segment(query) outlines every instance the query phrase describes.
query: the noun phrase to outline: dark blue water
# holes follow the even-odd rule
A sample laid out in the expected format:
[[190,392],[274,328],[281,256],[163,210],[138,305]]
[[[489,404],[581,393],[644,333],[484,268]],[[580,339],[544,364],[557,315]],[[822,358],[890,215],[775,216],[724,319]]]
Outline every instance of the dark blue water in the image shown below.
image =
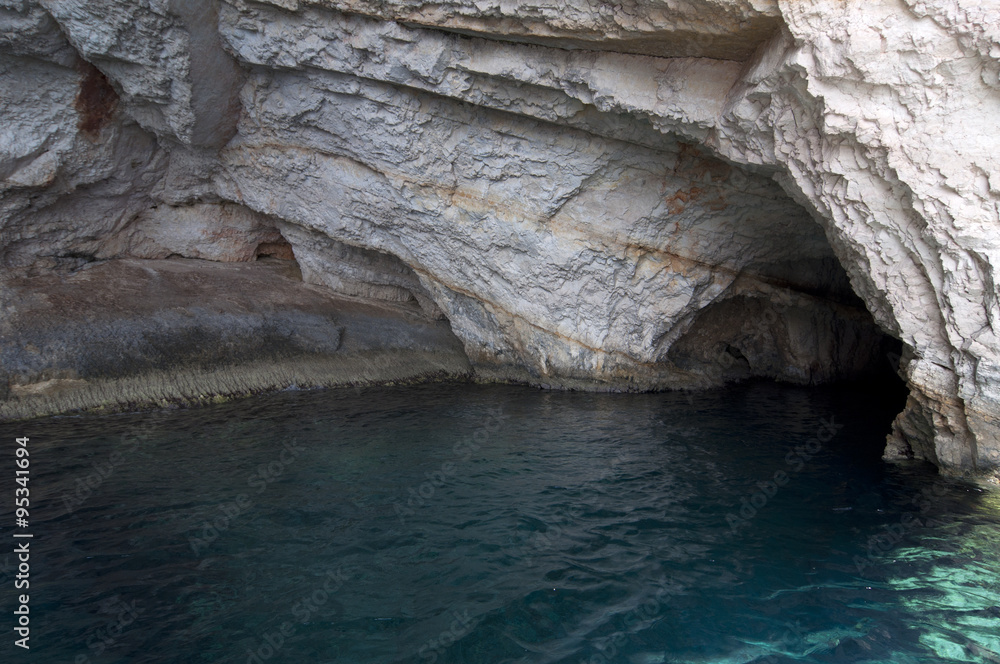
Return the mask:
[[[0,524],[3,604],[1,662],[335,662],[339,663],[662,662],[1000,662],[1000,501],[997,494],[941,476],[922,464],[886,465],[878,457],[896,402],[859,388],[812,389],[752,384],[707,394],[599,395],[462,385],[285,393],[204,409],[101,417],[57,418],[0,426],[5,447]],[[31,437],[30,654],[14,647],[13,460],[14,436]]]

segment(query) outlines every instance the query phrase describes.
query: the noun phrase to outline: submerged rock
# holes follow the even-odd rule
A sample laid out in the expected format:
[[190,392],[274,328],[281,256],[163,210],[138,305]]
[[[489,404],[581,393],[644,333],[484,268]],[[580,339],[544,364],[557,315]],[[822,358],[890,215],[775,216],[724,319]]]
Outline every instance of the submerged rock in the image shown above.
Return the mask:
[[[40,336],[75,335],[29,303],[95,263],[183,258],[242,263],[261,257],[294,258],[312,291],[408,304],[421,325],[449,325],[478,378],[584,389],[629,390],[702,387],[757,376],[807,384],[899,372],[910,392],[885,454],[925,458],[953,472],[1000,468],[1000,310],[995,271],[1000,259],[1000,134],[1000,33],[997,3],[930,0],[873,3],[641,0],[581,3],[384,0],[242,0],[127,2],[123,0],[3,0],[0,4],[0,239],[5,327]],[[7,396],[50,380],[81,380],[78,369],[6,359]],[[162,368],[189,366],[175,347],[185,326],[163,322]],[[241,328],[245,341],[264,333],[251,325]],[[203,292],[205,304],[227,294]]]

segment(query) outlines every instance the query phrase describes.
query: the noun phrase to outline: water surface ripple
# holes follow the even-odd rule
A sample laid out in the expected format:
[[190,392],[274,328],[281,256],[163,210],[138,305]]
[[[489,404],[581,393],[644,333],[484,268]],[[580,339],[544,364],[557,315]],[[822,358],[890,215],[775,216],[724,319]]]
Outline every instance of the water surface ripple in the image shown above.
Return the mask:
[[[210,408],[142,414],[54,418],[0,426],[3,439],[31,436],[33,558],[31,571],[32,661],[59,662],[574,663],[1000,662],[1000,502],[996,495],[917,463],[888,465],[878,459],[895,403],[859,387],[809,389],[756,383],[702,394],[610,395],[546,392],[517,387],[453,385],[282,393]],[[13,554],[2,554],[4,607],[14,606]],[[4,496],[14,494],[12,467],[0,479]],[[8,534],[14,517],[5,499],[0,522]]]

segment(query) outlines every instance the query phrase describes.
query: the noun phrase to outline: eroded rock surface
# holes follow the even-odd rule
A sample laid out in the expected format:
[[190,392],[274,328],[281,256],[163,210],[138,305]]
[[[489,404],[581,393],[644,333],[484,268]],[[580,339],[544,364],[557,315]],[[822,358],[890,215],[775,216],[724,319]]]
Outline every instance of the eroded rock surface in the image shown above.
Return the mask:
[[327,289],[302,284],[294,262],[277,259],[229,264],[188,259],[156,260],[121,259],[92,264],[65,277],[51,275],[10,280],[0,302],[8,314],[0,323],[0,359],[4,372],[0,417],[25,417],[71,409],[114,408],[153,404],[193,403],[268,390],[326,385],[352,385],[466,375],[471,370],[460,345],[444,321],[428,320],[416,306],[380,304],[330,294]]
[[[409,306],[429,323],[451,325],[478,377],[584,389],[691,388],[759,375],[804,384],[869,376],[895,359],[911,395],[897,421],[886,455],[917,455],[956,472],[1000,467],[1000,314],[995,270],[1000,261],[1000,133],[1000,3],[890,0],[869,3],[713,0],[603,2],[358,0],[70,1],[0,0],[0,215],[0,254],[7,281],[21,276],[72,279],[74,271],[104,260],[186,258],[240,263],[268,256],[295,258],[306,282],[341,294]],[[49,378],[24,370],[17,388]]]

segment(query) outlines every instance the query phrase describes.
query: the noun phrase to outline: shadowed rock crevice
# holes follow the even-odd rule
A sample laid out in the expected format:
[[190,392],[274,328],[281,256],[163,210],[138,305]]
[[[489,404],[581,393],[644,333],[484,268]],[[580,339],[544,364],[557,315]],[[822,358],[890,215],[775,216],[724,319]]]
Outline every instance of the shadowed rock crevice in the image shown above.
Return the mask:
[[736,1],[727,3],[671,3],[669,11],[657,3],[632,0],[611,3],[599,1],[569,4],[549,0],[527,3],[497,3],[487,7],[455,2],[434,3],[400,2],[389,3],[369,0],[324,0],[301,3],[327,7],[417,27],[430,28],[478,37],[566,49],[599,50],[667,58],[692,57],[742,61],[750,57],[758,46],[780,28],[781,22],[776,6],[766,3]]
[[82,62],[79,67],[82,74],[79,91],[74,105],[79,114],[78,127],[81,132],[94,140],[98,137],[102,128],[109,122],[113,113],[118,105],[119,97],[103,73],[90,63]]
[[798,384],[811,385],[840,381],[883,380],[893,375],[892,358],[898,356],[899,342],[884,334],[865,310],[811,297],[789,298],[785,301],[740,295],[714,303],[700,312],[689,329],[671,348],[668,358],[680,368],[725,382],[761,377]]

